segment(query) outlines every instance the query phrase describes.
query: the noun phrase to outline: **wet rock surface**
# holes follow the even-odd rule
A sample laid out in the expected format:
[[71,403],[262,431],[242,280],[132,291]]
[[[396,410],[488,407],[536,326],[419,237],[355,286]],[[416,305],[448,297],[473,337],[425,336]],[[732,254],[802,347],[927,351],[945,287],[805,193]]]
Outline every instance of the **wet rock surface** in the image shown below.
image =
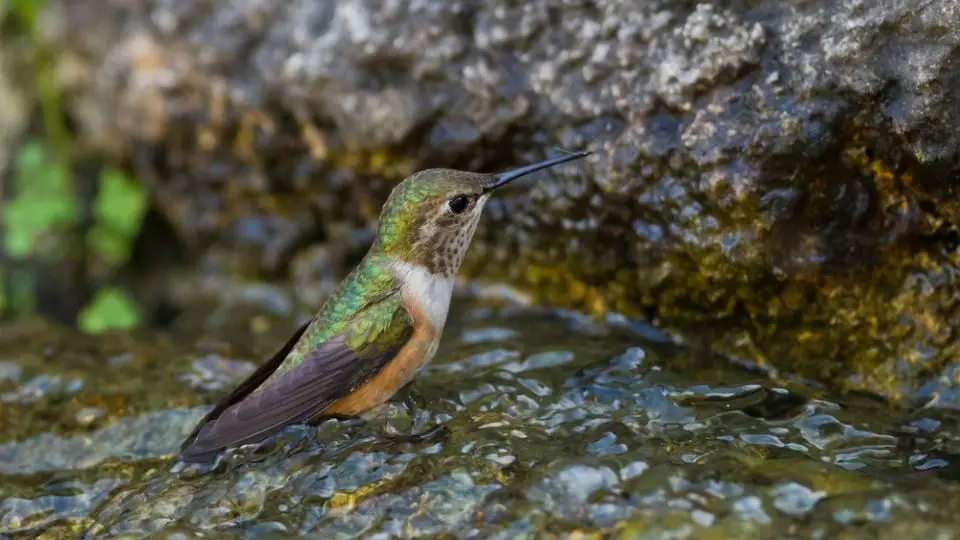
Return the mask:
[[[956,451],[959,417],[947,410],[894,411],[874,399],[832,395],[813,385],[774,382],[767,376],[671,343],[664,335],[611,318],[601,324],[577,314],[460,297],[436,361],[414,385],[371,421],[326,422],[314,428],[294,427],[260,445],[232,451],[212,467],[185,467],[173,458],[179,444],[214,401],[254,367],[293,326],[294,313],[265,312],[228,321],[211,317],[194,326],[195,335],[128,334],[89,338],[36,320],[0,326],[0,533],[5,537],[141,538],[156,534],[245,538],[265,535],[349,538],[377,533],[403,538],[438,536],[500,538],[591,535],[615,532],[631,537],[781,536],[950,537],[959,533]],[[414,442],[397,438],[439,427],[447,430]],[[246,343],[228,338],[246,325],[253,329]]]
[[[597,156],[540,176],[543,182],[492,203],[467,266],[470,276],[509,280],[542,301],[597,312],[621,312],[702,338],[725,353],[838,385],[873,390],[891,397],[956,406],[956,210],[953,194],[958,162],[958,35],[952,28],[960,3],[836,0],[695,3],[598,1],[476,2],[295,1],[286,3],[164,0],[150,3],[52,1],[44,31],[59,51],[71,111],[86,141],[112,152],[150,185],[157,203],[182,238],[227,271],[287,278],[318,275],[309,261],[341,261],[344,271],[366,245],[380,205],[392,183],[418,168],[441,166],[498,171],[540,158],[552,147],[597,149]],[[310,250],[323,243],[343,247],[335,254]]]

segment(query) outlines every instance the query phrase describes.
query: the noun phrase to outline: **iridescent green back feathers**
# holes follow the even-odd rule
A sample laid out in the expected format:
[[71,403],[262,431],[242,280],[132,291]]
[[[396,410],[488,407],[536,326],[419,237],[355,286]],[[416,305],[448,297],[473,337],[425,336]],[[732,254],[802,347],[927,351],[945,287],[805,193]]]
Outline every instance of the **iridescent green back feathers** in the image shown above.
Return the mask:
[[370,254],[366,257],[345,280],[313,320],[296,346],[290,353],[285,363],[274,373],[275,377],[299,365],[315,345],[331,337],[340,334],[346,334],[346,344],[355,352],[368,347],[377,345],[373,342],[380,338],[398,343],[411,331],[410,322],[402,304],[402,300],[397,292],[399,285],[389,266],[389,260],[387,256]]

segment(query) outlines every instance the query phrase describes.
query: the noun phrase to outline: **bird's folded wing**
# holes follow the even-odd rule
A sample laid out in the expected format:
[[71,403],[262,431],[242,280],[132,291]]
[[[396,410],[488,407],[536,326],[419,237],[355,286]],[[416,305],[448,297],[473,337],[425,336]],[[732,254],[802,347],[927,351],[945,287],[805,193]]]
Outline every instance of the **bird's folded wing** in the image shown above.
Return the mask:
[[[245,381],[200,423],[196,430],[182,445],[181,459],[188,462],[207,460],[226,447],[257,442],[290,425],[306,421],[377,374],[397,353],[412,331],[410,319],[397,294],[369,309],[377,310],[345,325],[345,330],[316,345],[299,364],[280,375],[266,387],[259,388],[279,366],[295,344],[290,342],[269,362]],[[377,337],[390,337],[384,341],[387,345],[377,344]]]

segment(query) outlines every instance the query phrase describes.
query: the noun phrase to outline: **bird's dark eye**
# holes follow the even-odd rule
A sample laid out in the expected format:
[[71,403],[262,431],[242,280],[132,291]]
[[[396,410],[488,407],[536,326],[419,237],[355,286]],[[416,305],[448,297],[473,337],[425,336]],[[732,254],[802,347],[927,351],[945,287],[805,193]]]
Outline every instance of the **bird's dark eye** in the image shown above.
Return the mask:
[[464,212],[467,208],[469,201],[467,197],[463,195],[459,195],[450,199],[448,202],[449,207],[451,211],[457,214]]

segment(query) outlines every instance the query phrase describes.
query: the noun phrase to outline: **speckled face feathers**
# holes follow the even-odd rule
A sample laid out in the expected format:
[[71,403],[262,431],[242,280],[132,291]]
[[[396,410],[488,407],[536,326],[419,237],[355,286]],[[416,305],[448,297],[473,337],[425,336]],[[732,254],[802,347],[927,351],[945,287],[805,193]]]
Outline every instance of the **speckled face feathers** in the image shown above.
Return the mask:
[[442,210],[427,218],[420,230],[411,253],[413,260],[427,268],[432,273],[446,277],[454,277],[458,272],[477,227],[484,205],[490,195],[479,195],[466,211],[459,215],[454,215],[448,210]]
[[[482,194],[483,186],[491,182],[491,176],[452,170],[433,169],[420,172],[408,178],[394,189],[384,206],[381,216],[376,248],[384,253],[428,268],[431,272],[451,276],[456,274],[480,217],[483,204],[489,196]],[[464,207],[457,213],[451,206],[451,200],[458,197],[464,199]]]
[[458,272],[474,234],[485,204],[493,191],[519,178],[542,169],[586,156],[590,152],[578,152],[539,162],[500,174],[483,174],[445,169],[431,169],[419,172],[406,179],[395,188],[386,202],[381,213],[378,238],[374,250],[421,266],[438,276],[453,277]]

